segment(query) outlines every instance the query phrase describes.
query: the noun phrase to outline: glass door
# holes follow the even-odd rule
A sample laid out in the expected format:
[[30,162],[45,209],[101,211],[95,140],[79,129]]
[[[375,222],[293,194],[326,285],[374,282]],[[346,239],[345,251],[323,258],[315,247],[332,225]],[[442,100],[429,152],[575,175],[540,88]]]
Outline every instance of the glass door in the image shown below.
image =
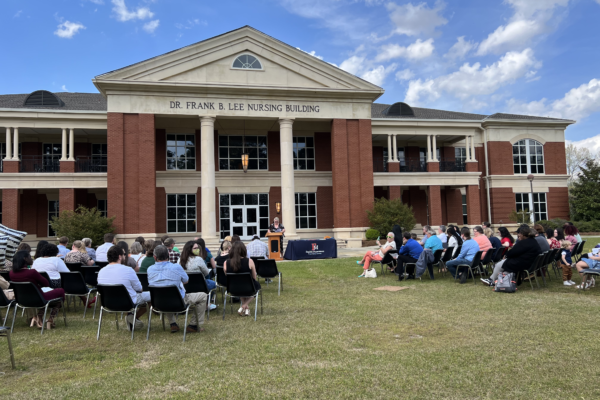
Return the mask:
[[232,235],[239,235],[241,240],[251,240],[253,236],[259,234],[259,206],[231,206],[230,210],[231,220],[231,229]]

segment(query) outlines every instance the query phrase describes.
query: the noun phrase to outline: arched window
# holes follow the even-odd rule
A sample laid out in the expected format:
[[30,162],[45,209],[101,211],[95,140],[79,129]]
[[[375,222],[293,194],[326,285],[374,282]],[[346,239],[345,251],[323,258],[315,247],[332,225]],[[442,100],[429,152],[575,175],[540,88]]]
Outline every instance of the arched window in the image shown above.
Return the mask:
[[48,106],[61,107],[63,104],[61,100],[54,94],[48,91],[44,90],[40,90],[33,92],[26,98],[24,102],[24,106]]
[[514,174],[540,174],[544,173],[544,164],[543,145],[535,140],[531,139],[524,139],[513,144],[513,156]]
[[233,63],[232,68],[237,69],[247,69],[262,70],[263,68],[261,62],[257,58],[252,55],[248,54],[244,54],[237,57]]

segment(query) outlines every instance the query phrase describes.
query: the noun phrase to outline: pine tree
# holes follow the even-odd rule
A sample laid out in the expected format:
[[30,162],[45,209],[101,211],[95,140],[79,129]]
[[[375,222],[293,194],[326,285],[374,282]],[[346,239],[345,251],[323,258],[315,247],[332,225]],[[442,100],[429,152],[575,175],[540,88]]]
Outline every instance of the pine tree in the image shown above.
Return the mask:
[[571,201],[572,214],[575,220],[591,221],[592,220],[600,220],[600,164],[593,160],[587,160],[573,183],[570,193]]

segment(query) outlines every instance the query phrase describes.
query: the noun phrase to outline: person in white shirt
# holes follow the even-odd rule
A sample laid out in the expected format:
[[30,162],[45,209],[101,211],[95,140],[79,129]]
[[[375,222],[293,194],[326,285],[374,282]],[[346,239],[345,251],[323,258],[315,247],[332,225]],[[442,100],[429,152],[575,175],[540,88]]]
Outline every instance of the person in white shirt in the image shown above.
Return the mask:
[[391,250],[396,250],[396,244],[394,238],[395,236],[393,232],[389,232],[387,235],[387,241],[383,245],[379,243],[380,250],[376,251],[368,251],[365,255],[362,260],[356,262],[363,267],[363,273],[358,277],[364,277],[366,272],[369,268],[370,263],[373,261],[380,261],[384,258],[385,254]]
[[96,261],[103,262],[107,262],[107,253],[108,251],[114,244],[115,237],[116,235],[112,233],[108,233],[104,235],[104,244],[98,247],[96,251]]
[[53,288],[61,288],[60,277],[60,272],[71,272],[66,266],[63,260],[58,257],[58,248],[55,244],[47,243],[41,250],[41,257],[35,259],[32,268],[40,272],[47,272],[50,279],[50,286]]
[[446,231],[447,229],[445,225],[440,225],[437,231],[437,236],[441,241],[444,249],[448,247],[448,241],[447,243],[448,238],[446,234]]
[[267,260],[269,255],[268,245],[260,240],[259,235],[254,235],[251,242],[246,246],[247,252],[247,257],[263,257]]
[[[124,253],[123,249],[117,246],[112,246],[106,254],[109,264],[99,271],[97,280],[98,284],[113,285],[123,284],[131,297],[132,302],[136,305],[150,302],[150,292],[144,292],[141,283],[134,270],[129,266],[121,264],[128,256]],[[138,308],[135,324],[136,329],[142,328],[143,324],[139,318],[146,312],[146,306]],[[127,317],[127,326],[130,331],[133,323],[133,313],[129,313]]]

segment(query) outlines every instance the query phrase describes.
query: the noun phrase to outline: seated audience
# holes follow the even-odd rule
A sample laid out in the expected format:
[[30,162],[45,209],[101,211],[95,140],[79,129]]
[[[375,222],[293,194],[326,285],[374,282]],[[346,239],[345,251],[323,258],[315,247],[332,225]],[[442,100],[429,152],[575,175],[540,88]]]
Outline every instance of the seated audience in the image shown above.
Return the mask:
[[223,243],[226,241],[231,242],[232,239],[231,236],[226,236],[223,240],[217,253],[217,256],[218,258],[223,250]]
[[[458,265],[471,264],[477,252],[480,251],[480,245],[473,239],[471,239],[470,230],[467,226],[461,229],[461,237],[463,241],[461,251],[456,259],[448,261],[446,264],[448,270],[455,279],[456,277]],[[460,273],[461,283],[465,283],[469,273],[464,271]]]
[[484,229],[484,233],[490,242],[492,246],[492,248],[497,249],[503,247],[499,238],[493,235],[493,232],[491,228],[486,228]]
[[169,253],[169,260],[170,262],[175,264],[179,262],[179,259],[181,255],[179,252],[174,250],[175,244],[175,240],[172,238],[168,238],[164,241],[163,245],[168,249]]
[[392,229],[392,231],[394,234],[394,240],[396,244],[396,249],[400,249],[402,247],[403,239],[402,229],[399,225],[395,224]]
[[488,238],[484,235],[483,228],[480,226],[476,226],[473,230],[474,234],[474,238],[475,242],[479,245],[479,250],[483,251],[482,252],[481,259],[483,260],[488,250],[492,248],[492,246]]
[[426,232],[427,238],[424,247],[430,249],[433,253],[437,250],[443,250],[443,246],[442,242],[432,229],[430,229],[430,230]]
[[453,255],[454,257],[457,253],[458,247],[462,245],[463,241],[458,232],[457,233],[457,228],[453,226],[449,226],[451,227],[448,227],[446,232],[448,237],[448,247],[453,247]]
[[107,262],[107,253],[110,248],[114,245],[114,242],[116,235],[112,233],[108,233],[104,235],[104,241],[105,243],[97,248],[96,253],[96,261],[103,262]]
[[261,241],[258,235],[254,235],[250,243],[246,247],[248,257],[263,257],[267,259],[269,255],[269,250],[267,244]]
[[548,244],[550,249],[561,249],[560,242],[556,239],[555,234],[556,230],[549,228],[547,229],[546,230],[546,236]]
[[129,247],[126,241],[120,241],[115,245],[122,249],[125,255],[125,257],[122,262],[123,265],[126,265],[132,268],[138,273],[139,269],[136,262],[133,258],[129,256]]
[[[412,234],[409,232],[404,232],[403,237],[403,245],[399,251],[397,261],[397,269],[396,273],[398,273],[400,281],[404,279],[405,266],[403,265],[406,263],[416,263],[423,250],[423,247],[416,240],[412,238]],[[414,279],[415,275],[414,269],[409,275],[407,279]]]
[[410,234],[412,239],[416,241],[418,240],[418,237],[416,233],[412,233]]
[[541,252],[540,246],[535,238],[537,232],[530,228],[521,227],[518,236],[518,240],[512,249],[506,253],[505,259],[495,264],[494,270],[489,279],[480,279],[484,284],[490,286],[494,286],[498,275],[502,272],[517,273],[526,270],[532,266],[536,258]]
[[138,262],[139,260],[143,255],[143,246],[140,242],[136,241],[131,245],[130,252],[130,257],[135,261],[137,266],[139,266]]
[[140,236],[139,236],[136,238],[134,243],[136,242],[140,244],[142,248],[144,248],[145,242],[145,241],[144,237]]
[[595,270],[596,273],[600,268],[600,256],[596,256],[592,254],[588,254],[588,258],[583,258],[575,265],[582,278],[582,283],[576,287],[579,289],[587,289],[595,286],[595,280],[593,275],[589,275],[585,282],[583,280],[586,270]]
[[427,232],[431,230],[431,227],[428,225],[426,225],[422,227],[422,231],[423,235],[421,240],[420,243],[422,245],[424,245],[427,239],[428,239],[427,234]]
[[84,244],[86,248],[86,251],[92,260],[96,261],[96,253],[94,249],[92,247],[92,240],[89,238],[85,238],[81,240]]
[[[29,244],[25,243],[26,242],[21,242],[18,247],[16,251],[26,251],[30,254],[32,250]],[[8,271],[12,270],[12,266],[13,264],[11,260],[6,259],[5,262],[5,266],[3,270],[4,271]]]
[[514,239],[506,227],[501,227],[497,229],[499,233],[501,238],[500,240],[503,247],[509,247],[507,248],[513,247],[514,243]]
[[[99,271],[97,279],[98,284],[109,285],[116,285],[121,284],[125,286],[134,305],[150,303],[150,292],[143,292],[141,283],[134,270],[123,263],[127,256],[121,247],[117,246],[112,246],[106,254],[107,260],[110,263]],[[143,327],[143,322],[139,319],[146,311],[146,306],[138,308],[135,323],[135,329],[139,329]],[[128,330],[132,329],[134,321],[134,317],[133,312],[129,312],[126,319]]]
[[[161,243],[159,243],[164,245],[165,241],[170,237],[167,235],[163,235],[161,238]],[[172,251],[179,253],[180,253],[179,249],[177,247],[173,247]]]
[[143,261],[146,257],[147,252],[152,248],[155,242],[154,240],[148,239],[150,240],[145,240],[143,247],[143,250],[141,255],[137,262],[137,265],[141,268],[142,263]]
[[58,250],[58,257],[64,260],[64,258],[69,251],[69,249],[65,246],[67,246],[69,241],[68,237],[64,236],[63,236],[59,238],[59,245],[57,246]]
[[490,228],[491,230],[491,223],[489,222],[482,222],[481,224],[482,228]]
[[[255,290],[261,290],[261,285],[257,280],[257,276],[255,266],[253,260],[247,257],[246,249],[244,245],[241,241],[238,241],[233,244],[229,260],[226,261],[224,265],[224,273],[246,273],[250,272],[253,282]],[[238,310],[238,314],[241,316],[250,316],[249,304],[252,298],[240,297],[241,306]]]
[[155,263],[154,254],[154,250],[157,246],[161,245],[161,242],[157,240],[153,242],[147,251],[145,257],[142,261],[138,272],[143,273],[147,273],[147,269],[152,265]]
[[215,258],[215,262],[217,266],[223,266],[225,261],[229,260],[229,253],[232,247],[232,243],[226,240],[221,244],[221,254]]
[[447,228],[445,225],[440,225],[437,231],[437,236],[440,240],[444,249],[448,247],[448,243],[447,242],[448,238],[446,234]]
[[56,245],[49,243],[41,249],[41,257],[37,258],[33,263],[32,268],[40,272],[47,272],[50,279],[50,288],[61,288],[60,277],[60,272],[71,272],[66,266],[63,260],[58,257],[58,249]]
[[36,250],[34,256],[34,260],[40,257],[42,257],[41,255],[42,249],[45,245],[49,243],[49,242],[44,240],[40,240],[37,245],[36,248]]
[[[50,283],[35,269],[28,269],[28,266],[34,263],[29,252],[25,251],[17,251],[13,259],[12,271],[9,272],[10,281],[15,282],[33,282],[40,290],[45,287],[50,287]],[[56,289],[41,293],[45,300],[50,300],[58,298],[65,299],[65,291],[61,288],[54,288]],[[54,327],[54,319],[61,307],[61,303],[55,303],[51,305],[47,328]],[[37,326],[41,328],[43,319],[44,309],[38,309],[37,314],[33,318],[31,322],[31,326]],[[55,256],[53,257],[62,262],[63,261]]]
[[577,228],[575,227],[573,223],[569,221],[562,227],[570,226],[574,228],[574,232],[576,232],[572,235],[577,239],[578,243],[582,241],[582,239]]
[[208,268],[200,253],[200,249],[197,242],[192,240],[187,242],[184,246],[180,259],[180,264],[186,272],[201,272],[206,279],[208,290],[212,290],[216,287],[216,283],[212,280],[210,278],[212,270]]
[[[204,324],[204,318],[207,302],[207,294],[200,292],[187,294],[183,285],[188,282],[189,278],[181,265],[172,263],[169,261],[171,257],[169,250],[166,246],[160,245],[154,249],[154,257],[157,262],[148,269],[148,281],[150,285],[159,286],[178,286],[182,298],[185,303],[191,305],[194,309],[190,316],[190,323],[186,328],[187,333],[203,332],[205,329],[199,326]],[[168,313],[166,314],[171,326],[171,333],[179,332],[179,327],[176,322],[176,314]]]
[[82,241],[78,240],[73,242],[72,249],[65,257],[65,263],[80,263],[84,266],[90,266],[94,265],[94,262],[88,254],[84,245]]
[[231,237],[231,243],[234,244],[236,242],[241,241],[240,236],[235,234]]
[[383,245],[379,242],[379,251],[370,251],[366,252],[365,256],[359,261],[356,262],[363,267],[363,273],[358,277],[364,277],[367,269],[368,271],[371,261],[381,261],[385,255],[388,251],[396,249],[396,245],[394,239],[394,235],[391,231],[387,235],[387,240]]
[[573,245],[571,241],[564,239],[566,240],[561,241],[561,264],[563,279],[563,286],[570,286],[577,284],[571,280],[572,276],[572,256],[571,249]]
[[[199,237],[196,241],[198,244],[198,249],[199,247],[201,257],[203,258],[207,267],[211,268],[214,270],[216,267],[216,263],[210,251],[206,246],[204,239],[200,238]],[[238,235],[238,239],[239,241],[239,237]]]
[[562,228],[556,228],[554,232],[554,236],[559,242],[559,243],[564,240],[565,240],[564,231]]
[[570,241],[572,245],[569,250],[572,252],[574,247],[578,242],[576,237],[575,236],[578,232],[576,228],[575,227],[571,225],[567,225],[564,230],[565,238],[565,240]]
[[536,240],[540,246],[541,252],[544,253],[550,250],[549,244],[544,234],[544,227],[538,224],[535,224],[533,229],[536,231]]

